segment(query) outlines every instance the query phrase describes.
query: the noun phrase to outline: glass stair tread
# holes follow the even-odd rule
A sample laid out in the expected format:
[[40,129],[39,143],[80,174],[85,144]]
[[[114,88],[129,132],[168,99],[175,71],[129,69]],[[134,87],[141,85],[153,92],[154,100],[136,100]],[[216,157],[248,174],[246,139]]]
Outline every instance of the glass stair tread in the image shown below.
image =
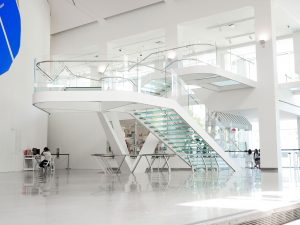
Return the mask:
[[192,130],[184,132],[181,131],[183,130],[178,130],[177,129],[173,130],[161,131],[162,135],[168,136],[181,135],[193,135],[196,133]]
[[167,143],[173,146],[173,148],[176,147],[174,148],[178,147],[177,148],[183,147],[194,146],[198,146],[198,143],[191,143],[187,144],[183,143],[181,145],[180,141],[179,143],[169,142]]
[[136,111],[139,113],[148,113],[163,112],[174,112],[174,110],[166,108],[151,108],[153,109],[148,109],[144,111]]
[[176,144],[180,143],[184,143],[188,145],[189,144],[196,144],[194,143],[199,144],[201,144],[199,142],[194,140],[180,139],[169,139],[170,143],[175,143]]
[[158,118],[156,119],[162,118],[160,119],[167,118],[173,116],[180,117],[176,114],[162,114],[164,115],[148,116],[148,115],[144,117],[142,116],[138,118],[141,119],[146,120],[149,119],[153,119]]
[[181,125],[180,126],[190,127],[184,122],[181,123],[179,122],[172,123],[171,119],[170,121],[163,121],[151,122],[153,123],[146,121],[144,121],[145,124],[155,126],[162,126],[167,127],[175,125],[177,126]]
[[146,118],[150,118],[152,116],[158,118],[160,117],[161,118],[172,116],[173,117],[179,117],[179,116],[170,112],[171,113],[165,112],[159,111],[161,112],[146,113],[138,114],[134,114],[137,115],[140,117]]
[[163,119],[161,120],[147,120],[143,123],[151,124],[149,123],[160,123],[175,122],[182,122],[178,124],[187,124],[181,119],[169,119],[165,120],[167,119]]
[[196,139],[194,138],[187,137],[183,135],[179,135],[173,136],[175,135],[170,136],[166,135],[162,135],[160,136],[166,140],[174,140],[178,139],[183,140],[192,140],[203,141],[202,139],[198,140],[200,139],[197,140],[197,137]]
[[173,124],[171,125],[167,125],[169,126],[163,125],[155,125],[157,126],[153,125],[155,126],[150,126],[150,128],[166,128],[175,127],[192,129],[191,127],[186,124]]

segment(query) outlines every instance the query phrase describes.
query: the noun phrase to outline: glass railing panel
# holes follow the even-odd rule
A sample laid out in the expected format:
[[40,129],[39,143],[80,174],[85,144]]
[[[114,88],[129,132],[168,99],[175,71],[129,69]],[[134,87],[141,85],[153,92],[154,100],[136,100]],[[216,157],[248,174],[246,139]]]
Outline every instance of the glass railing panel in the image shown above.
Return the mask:
[[74,61],[69,60],[69,61],[58,60],[56,61],[39,61],[35,66],[35,91],[54,91],[82,90],[80,89],[89,90],[96,90],[107,91],[112,90],[131,91],[135,92],[138,91],[139,79],[154,71],[154,69],[146,66],[141,67],[130,70],[128,69],[137,63],[133,62],[123,61],[98,60],[82,61],[84,60]]
[[300,76],[295,71],[295,57],[294,52],[289,52],[291,51],[287,52],[281,53],[277,55],[277,67],[278,83],[283,83],[299,81],[300,80]]
[[227,51],[224,55],[224,66],[223,64],[225,70],[230,72],[244,77],[253,80],[257,80],[256,64],[256,60],[254,59],[247,59],[234,53]]
[[[43,90],[71,90],[87,89],[91,86],[91,90],[116,90],[133,91],[146,94],[165,97],[176,96],[184,97],[184,101],[188,100],[184,96],[180,81],[173,72],[177,68],[198,65],[217,65],[217,49],[214,45],[206,44],[192,44],[184,46],[154,52],[142,57],[137,58],[137,61],[129,61],[128,59],[120,60],[90,60],[86,58],[82,59],[75,58],[72,60],[43,60],[36,63],[35,69],[36,91]],[[250,76],[252,70],[256,70],[255,65],[247,60],[232,54],[230,54],[229,69],[246,77]]]
[[300,149],[282,149],[281,152],[281,163],[283,168],[300,168]]

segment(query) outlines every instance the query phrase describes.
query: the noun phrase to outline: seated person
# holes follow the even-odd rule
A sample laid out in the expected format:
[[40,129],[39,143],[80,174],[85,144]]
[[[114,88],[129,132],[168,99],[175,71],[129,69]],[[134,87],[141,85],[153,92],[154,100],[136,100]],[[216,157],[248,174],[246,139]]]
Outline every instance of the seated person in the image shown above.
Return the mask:
[[251,168],[253,168],[253,163],[254,165],[252,155],[252,151],[250,148],[247,152],[247,154],[245,158],[246,166],[246,167]]
[[49,163],[50,163],[52,155],[51,157],[51,153],[48,147],[45,147],[42,153],[41,154],[43,157],[44,155],[44,160],[38,165],[42,168],[43,168]]
[[254,154],[255,168],[259,168],[260,170],[260,152],[256,149],[255,148]]

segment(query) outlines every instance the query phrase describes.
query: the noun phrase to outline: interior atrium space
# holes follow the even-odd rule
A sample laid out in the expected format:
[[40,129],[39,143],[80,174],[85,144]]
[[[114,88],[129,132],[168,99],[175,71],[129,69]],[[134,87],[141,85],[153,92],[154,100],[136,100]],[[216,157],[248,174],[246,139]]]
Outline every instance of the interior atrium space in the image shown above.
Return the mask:
[[120,225],[199,225],[263,225],[300,224],[300,0],[47,0],[0,0],[0,225],[32,224],[49,225]]

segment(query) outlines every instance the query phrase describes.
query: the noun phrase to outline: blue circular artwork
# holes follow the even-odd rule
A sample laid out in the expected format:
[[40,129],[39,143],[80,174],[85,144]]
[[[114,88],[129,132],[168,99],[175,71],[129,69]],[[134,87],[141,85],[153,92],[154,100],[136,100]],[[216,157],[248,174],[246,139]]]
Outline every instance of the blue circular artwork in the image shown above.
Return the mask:
[[21,32],[21,20],[18,5],[16,0],[0,0],[0,76],[9,70],[9,69],[12,64],[18,53],[20,48]]

